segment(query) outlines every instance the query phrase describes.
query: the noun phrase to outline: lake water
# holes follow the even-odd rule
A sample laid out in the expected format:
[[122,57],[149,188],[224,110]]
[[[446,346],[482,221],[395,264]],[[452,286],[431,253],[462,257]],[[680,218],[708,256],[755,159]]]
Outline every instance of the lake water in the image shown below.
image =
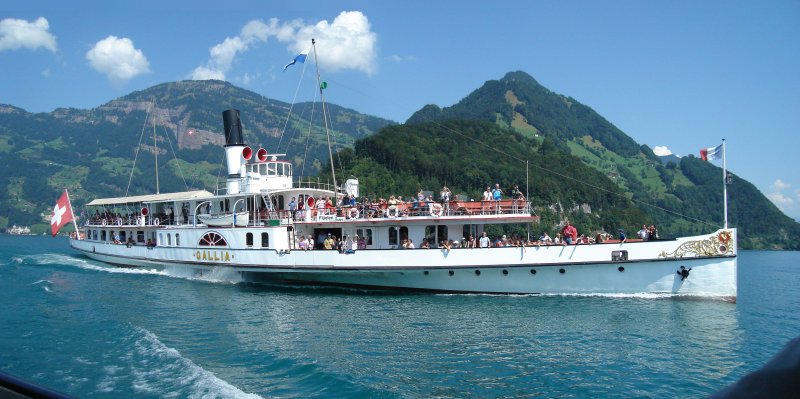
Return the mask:
[[152,397],[413,398],[501,398],[551,397],[558,398],[705,397],[761,366],[800,331],[800,252],[743,251],[739,258],[739,294],[737,303],[658,296],[513,296],[402,294],[319,288],[286,288],[243,283],[225,273],[204,280],[167,271],[116,268],[78,256],[63,238],[0,236],[0,370],[61,392],[85,398]]

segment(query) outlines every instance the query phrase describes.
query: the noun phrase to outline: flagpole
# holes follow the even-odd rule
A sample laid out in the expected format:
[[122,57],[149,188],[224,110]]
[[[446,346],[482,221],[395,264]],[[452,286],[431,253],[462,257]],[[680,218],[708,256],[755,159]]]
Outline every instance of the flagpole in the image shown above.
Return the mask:
[[723,185],[724,207],[724,228],[727,229],[728,227],[728,209],[727,186],[727,177],[725,140],[723,137],[722,142],[722,147],[723,169]]
[[69,209],[72,215],[72,219],[76,234],[76,239],[80,241],[80,232],[78,228],[77,224],[75,220],[75,216],[69,195],[67,189],[65,189],[65,193],[66,193],[69,206]]

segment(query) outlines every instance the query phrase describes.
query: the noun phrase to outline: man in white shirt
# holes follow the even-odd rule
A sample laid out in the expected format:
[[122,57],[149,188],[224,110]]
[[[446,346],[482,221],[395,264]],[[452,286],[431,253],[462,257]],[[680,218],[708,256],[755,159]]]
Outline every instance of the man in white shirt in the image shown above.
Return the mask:
[[481,249],[482,248],[489,248],[490,246],[490,240],[486,232],[483,232],[481,237],[479,241]]

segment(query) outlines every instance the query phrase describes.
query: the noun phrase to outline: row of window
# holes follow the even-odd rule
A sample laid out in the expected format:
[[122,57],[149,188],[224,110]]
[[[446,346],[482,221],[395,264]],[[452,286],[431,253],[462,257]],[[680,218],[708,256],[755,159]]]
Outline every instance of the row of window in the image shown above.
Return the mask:
[[[98,241],[104,241],[125,244],[131,239],[137,244],[146,244],[144,231],[129,232],[122,230],[117,231],[113,230],[87,230],[86,235],[87,239]],[[227,242],[223,236],[215,232],[208,232],[201,237],[197,246],[228,246]],[[165,233],[161,232],[158,237],[159,239],[159,245],[172,246],[174,237],[174,246],[181,246],[180,233]],[[261,248],[269,248],[269,234],[263,231],[260,236],[260,244]],[[247,247],[254,247],[254,233],[248,232],[245,237]]]

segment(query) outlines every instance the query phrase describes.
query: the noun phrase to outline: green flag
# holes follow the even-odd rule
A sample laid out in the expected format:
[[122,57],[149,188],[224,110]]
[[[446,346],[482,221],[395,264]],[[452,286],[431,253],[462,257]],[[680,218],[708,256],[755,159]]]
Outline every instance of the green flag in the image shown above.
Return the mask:
[[327,82],[323,81],[322,83],[321,81],[320,88],[322,89],[326,89],[327,87]]

